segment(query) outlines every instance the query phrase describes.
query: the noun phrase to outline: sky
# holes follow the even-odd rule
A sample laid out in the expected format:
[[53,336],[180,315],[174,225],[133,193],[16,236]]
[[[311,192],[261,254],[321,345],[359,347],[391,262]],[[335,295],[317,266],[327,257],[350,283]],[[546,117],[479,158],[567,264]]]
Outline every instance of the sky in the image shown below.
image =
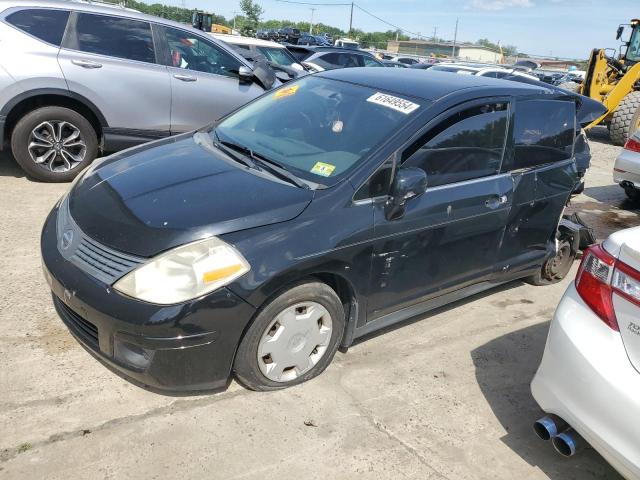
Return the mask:
[[[431,37],[437,27],[437,37],[453,40],[456,18],[459,18],[458,40],[472,42],[484,38],[506,45],[516,45],[519,51],[529,54],[569,58],[586,59],[592,48],[618,48],[619,42],[615,40],[615,32],[619,24],[628,22],[633,18],[640,18],[640,0],[607,0],[603,2],[595,0],[356,0],[355,3],[379,17],[408,31]],[[284,3],[274,0],[256,0],[264,9],[263,19],[287,19],[295,21],[309,21],[311,14],[310,5],[299,5]],[[168,4],[196,8],[230,17],[238,10],[239,0],[163,0]],[[317,5],[314,14],[314,21],[337,26],[346,31],[349,25],[349,6],[323,6]],[[353,26],[366,31],[383,31],[393,28],[355,8]],[[308,2],[327,3],[349,3],[349,0],[299,0]]]

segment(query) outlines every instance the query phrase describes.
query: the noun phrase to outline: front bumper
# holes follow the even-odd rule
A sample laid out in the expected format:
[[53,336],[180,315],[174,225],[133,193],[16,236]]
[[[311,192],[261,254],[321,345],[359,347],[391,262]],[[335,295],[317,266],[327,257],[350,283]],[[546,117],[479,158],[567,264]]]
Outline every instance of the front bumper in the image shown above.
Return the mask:
[[41,237],[41,247],[44,274],[52,292],[55,307],[60,317],[77,340],[100,361],[135,383],[156,391],[167,393],[223,389],[228,385],[234,356],[243,331],[255,312],[254,308],[225,287],[201,298],[181,304],[166,306],[151,304],[124,296],[63,258],[58,251],[56,229],[57,207],[46,220]]
[[629,361],[619,332],[613,331],[587,307],[571,283],[557,308],[550,329],[542,361],[531,385],[533,396],[544,411],[558,415],[566,421],[576,430],[616,469],[627,478],[640,478],[640,430],[637,426],[637,420],[640,416],[640,376]]

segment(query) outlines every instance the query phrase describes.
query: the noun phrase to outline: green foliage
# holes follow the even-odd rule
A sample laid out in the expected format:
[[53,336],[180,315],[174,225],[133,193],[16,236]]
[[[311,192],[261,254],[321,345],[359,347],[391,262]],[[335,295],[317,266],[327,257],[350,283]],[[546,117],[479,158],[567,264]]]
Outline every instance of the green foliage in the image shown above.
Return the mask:
[[243,35],[254,35],[260,23],[260,18],[264,12],[263,8],[258,3],[251,0],[240,0],[240,8],[244,15],[244,17],[240,27]]

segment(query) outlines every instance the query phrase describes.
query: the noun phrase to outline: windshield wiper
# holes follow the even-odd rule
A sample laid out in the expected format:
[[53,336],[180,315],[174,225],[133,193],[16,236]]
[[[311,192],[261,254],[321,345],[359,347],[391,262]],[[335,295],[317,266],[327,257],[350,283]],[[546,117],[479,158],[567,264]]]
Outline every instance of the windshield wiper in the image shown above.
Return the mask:
[[251,157],[242,156],[234,155],[233,150],[239,151],[242,153],[246,153],[244,147],[235,144],[231,142],[222,141],[219,137],[216,131],[214,129],[214,134],[216,139],[216,143],[212,142],[208,134],[204,134],[208,139],[212,146],[217,147],[225,153],[231,158],[236,161],[243,164],[248,167],[256,169],[257,167],[255,163]]
[[254,161],[258,162],[264,169],[268,170],[273,174],[285,179],[289,181],[300,188],[310,189],[309,185],[287,169],[285,166],[261,154],[257,154],[249,150]]
[[261,154],[254,152],[251,148],[231,142],[222,140],[214,129],[214,134],[219,144],[228,148],[241,152],[247,156],[246,160],[249,161],[249,157],[253,168],[257,168],[258,162],[262,168],[268,171],[272,174],[286,180],[300,188],[310,189],[309,185],[292,173],[283,165]]

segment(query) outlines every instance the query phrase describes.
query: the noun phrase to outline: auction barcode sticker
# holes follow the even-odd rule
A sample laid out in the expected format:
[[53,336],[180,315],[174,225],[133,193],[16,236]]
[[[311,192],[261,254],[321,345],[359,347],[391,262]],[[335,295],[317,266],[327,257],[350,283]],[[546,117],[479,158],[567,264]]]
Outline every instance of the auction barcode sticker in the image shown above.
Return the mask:
[[408,114],[416,110],[420,105],[409,101],[405,99],[378,92],[367,99],[367,101],[373,103],[387,107],[403,113]]

